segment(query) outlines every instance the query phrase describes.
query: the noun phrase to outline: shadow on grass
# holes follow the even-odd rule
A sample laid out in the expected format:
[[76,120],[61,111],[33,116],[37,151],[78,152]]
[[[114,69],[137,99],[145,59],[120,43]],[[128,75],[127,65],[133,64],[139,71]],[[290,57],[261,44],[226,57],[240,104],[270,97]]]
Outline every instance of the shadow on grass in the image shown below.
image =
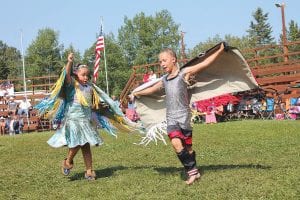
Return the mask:
[[265,166],[258,164],[246,164],[248,165],[242,164],[238,164],[236,165],[215,165],[201,166],[200,169],[204,171],[207,170],[219,170],[236,169],[243,169],[247,168],[250,169],[248,168],[259,169],[268,169],[272,168],[269,166]]
[[187,178],[187,176],[183,168],[184,167],[161,167],[157,168],[157,167],[153,169],[156,170],[159,174],[163,175],[167,175],[180,174],[180,178],[183,180],[186,180]]
[[[266,170],[271,168],[270,166],[266,166],[258,164],[246,164],[248,165],[243,164],[237,165],[217,165],[199,166],[199,169],[201,175],[202,175],[208,170],[214,170],[214,171],[219,170],[223,170],[242,169],[252,169],[250,168],[257,169],[262,169]],[[180,173],[181,179],[186,179],[187,177],[186,173],[184,171],[183,167],[161,167],[157,168],[157,167],[153,169],[155,170],[162,175],[174,174],[176,173]]]
[[[111,167],[99,170],[95,170],[96,175],[98,179],[113,176],[114,172],[121,170],[134,169],[132,170],[141,169],[151,169],[151,168],[159,173],[159,174],[164,175],[169,175],[180,174],[181,179],[185,180],[187,177],[183,167],[168,167],[146,166],[138,166],[134,167],[118,166],[114,166],[116,167]],[[239,164],[235,165],[215,165],[199,166],[200,172],[202,175],[208,170],[230,170],[235,169],[233,170],[244,169],[262,169],[266,170],[272,168],[269,166],[265,166],[258,164]],[[84,172],[80,173],[77,173],[72,176],[68,177],[70,181],[80,180],[84,178]]]
[[[129,168],[128,167],[120,166],[114,166],[116,167],[112,167],[99,170],[95,170],[96,175],[97,179],[108,177],[112,176],[114,172],[121,170],[125,170]],[[83,173],[77,173],[72,176],[69,177],[69,180],[72,181],[79,180],[83,179],[84,175],[84,171]]]

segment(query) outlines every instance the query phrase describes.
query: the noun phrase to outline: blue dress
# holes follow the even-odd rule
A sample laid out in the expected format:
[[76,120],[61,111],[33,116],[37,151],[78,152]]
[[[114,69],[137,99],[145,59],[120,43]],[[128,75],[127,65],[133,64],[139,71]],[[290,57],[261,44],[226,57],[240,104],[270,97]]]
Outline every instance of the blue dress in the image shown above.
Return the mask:
[[[65,86],[64,90],[66,95],[65,100],[66,105],[64,111],[64,118],[59,128],[56,132],[47,142],[50,146],[57,148],[57,147],[68,146],[69,148],[73,148],[77,146],[82,146],[88,143],[93,146],[102,144],[104,142],[100,137],[96,127],[92,122],[92,114],[90,106],[84,106],[80,104],[77,98],[76,91],[74,85],[74,79],[71,84]],[[88,105],[92,105],[91,101],[92,97],[92,85],[83,85],[85,86],[79,84],[79,90],[86,100]]]

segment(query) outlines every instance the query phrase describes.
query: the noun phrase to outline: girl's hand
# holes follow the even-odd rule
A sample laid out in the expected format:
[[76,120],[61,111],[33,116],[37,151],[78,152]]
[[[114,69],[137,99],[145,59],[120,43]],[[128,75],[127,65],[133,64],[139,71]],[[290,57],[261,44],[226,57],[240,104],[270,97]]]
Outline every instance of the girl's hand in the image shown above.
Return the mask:
[[220,47],[221,51],[225,49],[224,43],[222,42]]
[[72,80],[71,78],[72,64],[73,66],[74,55],[73,53],[69,53],[68,57],[67,58],[68,61],[65,67],[66,73],[66,81],[69,85],[70,84]]
[[141,97],[137,95],[136,92],[134,92],[132,93],[128,96],[131,101],[134,101],[135,98],[137,98]]
[[138,92],[134,92],[133,95],[134,97],[139,98],[140,98],[140,96],[142,95],[138,94]]
[[73,53],[69,53],[68,58],[68,62],[72,63],[74,59],[74,54]]

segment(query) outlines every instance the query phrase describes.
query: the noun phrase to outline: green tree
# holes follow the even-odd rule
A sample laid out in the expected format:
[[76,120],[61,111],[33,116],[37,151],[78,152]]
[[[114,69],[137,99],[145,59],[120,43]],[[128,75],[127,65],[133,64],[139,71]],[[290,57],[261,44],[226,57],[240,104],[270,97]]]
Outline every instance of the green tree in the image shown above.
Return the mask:
[[257,8],[257,10],[251,15],[253,16],[255,21],[252,21],[251,20],[249,29],[247,31],[251,40],[251,44],[254,48],[255,47],[262,45],[270,44],[274,43],[274,39],[272,36],[272,29],[270,25],[267,21],[268,21],[268,13],[265,13],[264,15],[262,8]]
[[225,41],[218,35],[216,35],[212,38],[208,38],[205,42],[201,42],[196,45],[190,52],[189,50],[188,57],[191,58],[192,58],[202,53],[203,53],[210,48],[214,46],[220,42]]
[[[272,35],[272,28],[268,22],[268,13],[264,13],[262,9],[263,8],[257,8],[257,10],[251,15],[253,16],[255,21],[251,21],[249,29],[247,30],[250,41],[251,48],[260,47],[258,46],[266,45],[275,44],[274,36],[273,38]],[[255,56],[264,57],[271,56],[279,53],[281,49],[275,48],[269,48],[263,50],[257,51],[257,55]],[[268,59],[260,60],[259,63],[263,65],[272,63],[281,62],[280,59],[276,58],[271,58],[273,59]]]
[[88,64],[84,62],[83,62],[82,58],[80,54],[80,51],[75,49],[75,48],[71,43],[68,48],[67,46],[66,50],[65,48],[62,54],[62,58],[63,64],[61,67],[65,65],[67,61],[68,54],[72,52],[74,55],[74,65],[76,65],[80,63],[84,64]]
[[300,39],[300,28],[299,28],[297,23],[293,20],[291,20],[289,24],[289,27],[287,35],[289,41],[299,41]]
[[179,25],[174,22],[170,13],[166,9],[156,13],[154,17],[152,16],[147,16],[142,12],[136,15],[133,19],[129,19],[125,15],[124,21],[124,25],[119,30],[118,34],[118,38],[128,64],[126,65],[131,66],[143,64],[150,63],[157,61],[157,55],[161,50],[163,48],[168,47],[178,51],[180,38]]
[[[17,78],[18,75],[21,74],[21,56],[20,51],[13,47],[10,47],[6,44],[1,41],[0,42],[0,80],[7,79]],[[20,73],[15,73],[18,72]]]
[[[287,32],[287,36],[288,40],[292,42],[295,41],[300,41],[300,30],[297,23],[295,21],[291,20],[289,24],[289,28]],[[300,44],[295,44],[297,45],[289,46],[289,51],[292,52],[299,52],[300,50]],[[299,53],[298,55],[292,56],[293,57],[297,59],[299,59],[300,57]]]
[[63,46],[59,44],[58,39],[58,33],[53,30],[49,28],[45,28],[38,31],[38,35],[34,41],[30,44],[27,50],[26,63],[31,67],[27,67],[26,72],[29,77],[46,75],[44,74],[50,75],[59,73],[62,64],[61,59],[61,53]]
[[244,36],[240,37],[229,35],[225,35],[224,40],[225,41],[229,44],[229,46],[235,47],[242,51],[251,47],[250,40],[251,39],[247,36]]
[[223,37],[222,39],[219,35],[216,35],[212,38],[208,38],[205,42],[201,42],[194,47],[188,54],[190,58],[194,57],[202,53],[211,48],[217,44],[224,41],[225,42],[230,46],[233,47],[235,47],[242,51],[243,50],[251,47],[249,39],[247,36],[240,37],[234,36],[228,34]]

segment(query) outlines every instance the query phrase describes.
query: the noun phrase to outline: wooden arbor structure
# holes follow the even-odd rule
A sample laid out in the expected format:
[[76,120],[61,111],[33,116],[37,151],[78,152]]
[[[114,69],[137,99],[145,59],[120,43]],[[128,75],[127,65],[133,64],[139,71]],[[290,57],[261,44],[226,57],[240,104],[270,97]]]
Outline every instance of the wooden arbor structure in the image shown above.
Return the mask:
[[[291,87],[299,83],[300,83],[300,40],[295,42],[288,42],[283,45],[269,45],[256,48],[252,49],[248,49],[243,51],[242,52],[245,57],[248,64],[259,85],[263,90],[267,90],[268,88],[272,88],[280,92],[285,92],[284,98],[299,97],[300,95],[300,88],[295,88]],[[133,66],[133,71],[120,96],[120,100],[122,104],[127,103],[127,97],[133,89],[142,83],[143,71],[147,71],[150,67],[157,74],[159,78],[163,73],[162,69],[160,68],[159,63],[154,63],[152,64],[143,65],[137,66]],[[189,60],[188,59],[179,60],[180,64],[185,63]]]
[[271,88],[275,89],[280,92],[289,91],[288,94],[285,94],[285,98],[294,97],[300,96],[300,88],[293,88],[293,86],[300,82],[300,40],[295,42],[290,42],[283,45],[270,45],[257,48],[253,49],[246,50],[243,52],[254,76],[255,76],[259,86],[263,89]]

